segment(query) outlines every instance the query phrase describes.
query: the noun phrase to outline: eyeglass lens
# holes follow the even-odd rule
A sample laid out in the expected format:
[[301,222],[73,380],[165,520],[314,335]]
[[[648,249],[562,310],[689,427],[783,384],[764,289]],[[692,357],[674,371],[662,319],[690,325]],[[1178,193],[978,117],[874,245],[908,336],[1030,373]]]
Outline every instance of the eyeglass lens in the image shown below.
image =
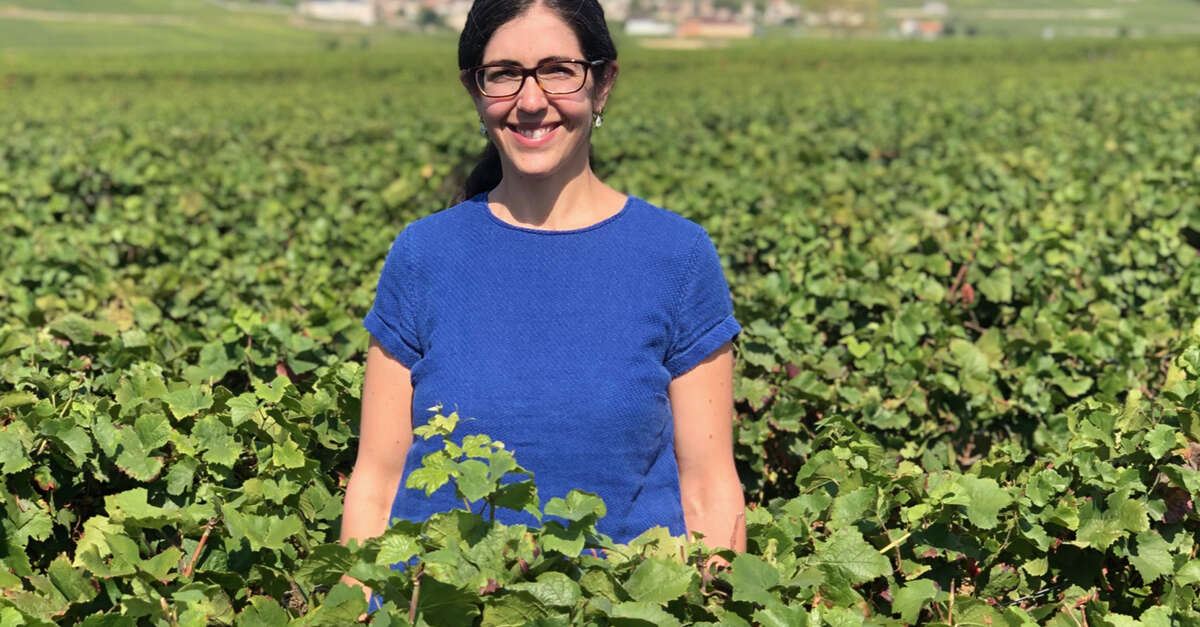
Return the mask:
[[[546,63],[538,66],[533,72],[540,87],[548,94],[563,94],[575,92],[582,88],[586,78],[586,63],[561,61]],[[482,92],[489,96],[506,96],[514,94],[519,91],[527,73],[524,69],[517,66],[495,66],[478,69],[476,78]]]

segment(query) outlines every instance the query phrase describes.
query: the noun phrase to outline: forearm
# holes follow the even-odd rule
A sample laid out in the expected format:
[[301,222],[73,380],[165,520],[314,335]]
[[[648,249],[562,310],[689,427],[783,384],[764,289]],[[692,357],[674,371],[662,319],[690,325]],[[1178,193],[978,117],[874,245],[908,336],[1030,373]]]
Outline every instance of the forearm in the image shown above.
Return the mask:
[[670,403],[675,417],[675,448],[684,518],[689,534],[700,533],[708,546],[744,551],[746,544],[744,499],[733,456],[733,359],[731,343],[726,343],[689,371],[675,378],[669,386]]
[[[345,545],[352,539],[360,543],[383,534],[388,528],[390,508],[400,480],[400,474],[393,471],[380,472],[356,467],[348,483],[344,500],[340,542]],[[363,584],[348,575],[343,575],[341,581],[351,586]],[[363,591],[369,603],[371,595],[370,589],[363,585]]]
[[344,502],[340,541],[343,545],[351,539],[355,539],[361,542],[380,535],[388,528],[390,509],[400,481],[400,474],[375,472],[364,469],[356,468],[352,473],[347,486]]
[[411,408],[413,395],[409,370],[385,351],[373,336],[368,351],[362,398],[362,414],[357,455],[345,495],[340,540],[343,544],[353,538],[361,541],[381,535],[388,527],[390,509],[402,477],[405,459],[413,441]]
[[745,506],[741,485],[735,469],[731,462],[728,467],[694,476],[681,476],[681,497],[684,516],[689,536],[697,532],[702,535],[705,543],[711,548],[719,547],[742,551],[746,549]]
[[[410,370],[386,352],[373,335],[368,350],[363,388],[361,422],[357,456],[344,498],[340,542],[345,545],[352,539],[360,542],[382,535],[388,527],[390,510],[403,475],[404,462],[412,442],[411,408],[413,395]],[[362,585],[348,575],[343,575],[342,581],[351,585]],[[370,591],[364,585],[363,590],[370,601]]]

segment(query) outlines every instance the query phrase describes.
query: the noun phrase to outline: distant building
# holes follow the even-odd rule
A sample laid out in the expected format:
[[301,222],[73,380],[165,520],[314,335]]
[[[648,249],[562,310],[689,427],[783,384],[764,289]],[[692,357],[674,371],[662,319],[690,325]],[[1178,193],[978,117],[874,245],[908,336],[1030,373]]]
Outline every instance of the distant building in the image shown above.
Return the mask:
[[307,0],[299,4],[298,11],[301,15],[315,19],[337,21],[354,22],[366,25],[374,25],[380,21],[380,16],[375,2],[364,0]]
[[674,25],[668,22],[647,18],[631,18],[626,21],[624,29],[626,34],[632,36],[670,36],[675,35],[676,30]]
[[817,11],[802,11],[800,18],[805,26],[813,28],[831,28],[841,30],[850,30],[861,29],[867,26],[869,22],[868,15],[863,11],[858,9],[836,6]]
[[926,16],[935,17],[945,17],[949,15],[949,8],[945,3],[934,1],[932,2],[927,2],[921,7]]
[[834,8],[827,12],[827,21],[829,25],[854,28],[858,28],[862,26],[866,23],[866,17],[863,12],[857,10],[840,8]]
[[692,18],[682,21],[677,30],[677,35],[681,37],[710,38],[747,38],[754,35],[754,25],[750,23],[728,20],[720,20],[696,18]]
[[763,13],[763,21],[768,24],[775,24],[796,23],[802,16],[802,12],[799,6],[786,0],[768,0],[767,4]]
[[472,4],[471,0],[450,0],[442,3],[438,8],[445,25],[457,32],[461,32],[465,25],[470,8]]
[[605,0],[602,4],[606,20],[610,22],[623,23],[630,19],[630,15],[632,0]]
[[915,20],[931,20],[935,19],[944,20],[950,15],[950,9],[946,4],[941,2],[927,2],[919,7],[900,7],[889,9],[885,12],[886,16],[893,19],[900,20],[912,19]]
[[908,18],[901,21],[899,25],[899,31],[901,35],[907,38],[920,38],[928,40],[936,39],[944,33],[945,29],[945,23],[939,20],[920,20]]
[[415,23],[419,16],[419,3],[414,0],[375,0],[377,15],[382,23],[392,25]]
[[[669,37],[675,35],[699,38],[744,38],[754,35],[754,25],[760,21],[768,26],[786,20],[796,21],[802,13],[791,0],[766,0],[765,9],[757,6],[761,0],[620,0],[601,0],[608,22],[624,23],[626,35]],[[299,15],[309,19],[348,22],[366,25],[378,25],[408,30],[424,30],[442,27],[462,31],[473,0],[301,0],[296,9]],[[835,10],[830,14],[835,23],[852,25],[861,21],[860,12]]]

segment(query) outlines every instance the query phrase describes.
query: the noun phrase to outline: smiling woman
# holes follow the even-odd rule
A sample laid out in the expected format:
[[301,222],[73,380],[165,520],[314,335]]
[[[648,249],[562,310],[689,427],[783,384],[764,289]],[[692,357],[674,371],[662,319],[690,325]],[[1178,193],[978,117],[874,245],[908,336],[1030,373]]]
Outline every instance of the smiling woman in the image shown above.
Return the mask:
[[491,139],[480,162],[466,182],[461,201],[496,188],[489,196],[493,211],[510,221],[541,227],[566,228],[570,225],[551,223],[551,216],[536,212],[516,215],[524,209],[549,209],[554,199],[539,198],[532,202],[520,202],[515,198],[540,189],[602,195],[601,214],[572,216],[585,223],[605,217],[603,209],[613,212],[622,205],[622,195],[599,182],[590,169],[590,133],[601,114],[618,73],[617,54],[598,3],[547,4],[524,1],[475,2],[460,40],[459,53],[460,78],[473,98],[484,131]]
[[[404,487],[403,481],[440,442],[413,440],[413,428],[429,420],[423,408],[446,405],[471,418],[458,429],[500,439],[535,476],[542,501],[578,488],[601,496],[608,508],[597,529],[626,543],[654,525],[678,535],[702,534],[709,545],[744,549],[743,493],[733,461],[733,339],[740,331],[717,252],[703,228],[679,215],[613,189],[595,176],[590,164],[590,142],[618,74],[617,54],[597,1],[477,0],[471,9],[459,46],[460,79],[475,106],[490,145],[455,205],[407,225],[392,244],[379,279],[374,306],[363,321],[373,338],[368,353],[358,456],[346,493],[342,541],[379,536],[393,519],[418,520],[460,506],[450,485],[431,494]],[[501,523],[536,525],[538,520],[522,512],[497,512]]]

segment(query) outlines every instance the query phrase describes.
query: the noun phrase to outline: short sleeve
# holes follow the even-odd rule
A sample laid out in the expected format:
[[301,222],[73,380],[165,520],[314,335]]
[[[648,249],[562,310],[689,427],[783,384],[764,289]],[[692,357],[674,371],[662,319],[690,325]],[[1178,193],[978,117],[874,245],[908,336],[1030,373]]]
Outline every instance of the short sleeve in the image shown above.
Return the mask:
[[664,363],[672,379],[692,369],[726,342],[732,339],[742,330],[733,315],[729,288],[724,276],[717,251],[707,233],[701,232],[694,244],[685,268],[673,319],[669,345]]
[[362,324],[392,356],[411,369],[422,356],[422,346],[418,336],[415,313],[418,302],[414,296],[413,282],[415,278],[409,250],[408,235],[405,229],[394,241],[387,256],[378,282],[373,306],[364,319]]

